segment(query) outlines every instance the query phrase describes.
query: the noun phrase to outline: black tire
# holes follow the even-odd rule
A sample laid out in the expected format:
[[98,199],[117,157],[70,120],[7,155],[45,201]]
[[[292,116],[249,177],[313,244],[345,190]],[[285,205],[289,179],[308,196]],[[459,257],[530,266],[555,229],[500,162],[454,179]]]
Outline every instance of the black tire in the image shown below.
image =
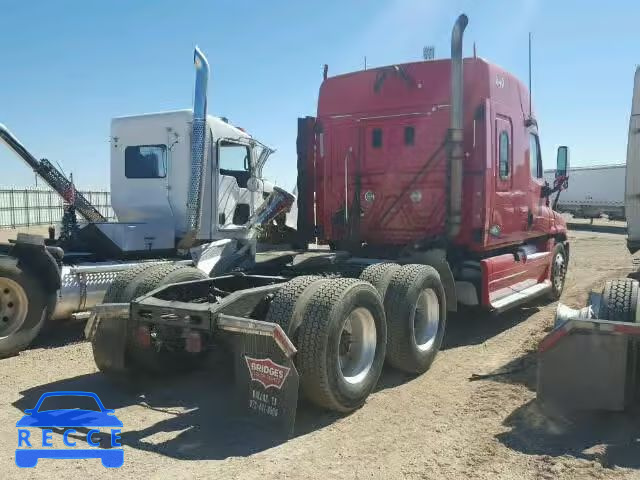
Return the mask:
[[601,302],[598,314],[598,318],[612,321],[627,322],[636,322],[636,312],[638,300],[639,283],[635,280],[627,278],[607,281],[603,289]]
[[383,302],[390,282],[394,274],[401,268],[400,265],[393,263],[380,263],[367,266],[360,275],[360,279],[371,283],[379,293]]
[[[366,282],[356,279],[342,279],[324,281],[306,303],[304,317],[299,330],[297,362],[300,375],[300,384],[305,398],[320,407],[341,412],[349,412],[362,406],[376,384],[382,370],[386,347],[386,324],[384,310],[379,295],[373,286]],[[362,361],[358,360],[353,367],[355,371],[346,374],[342,371],[340,356],[343,348],[353,348],[354,345],[369,347],[353,351],[357,355],[362,354]],[[364,319],[361,324],[367,327],[359,329],[368,333],[366,341],[352,341],[350,333],[345,340],[344,326],[352,313],[351,326],[352,332],[358,329],[358,318]],[[375,325],[375,334],[371,327]]]
[[[166,264],[152,265],[148,268],[141,270],[129,283],[124,289],[123,296],[125,302],[129,302],[161,286],[172,282],[166,282],[165,279],[168,275],[186,268],[192,268],[185,265],[177,264]],[[200,278],[207,278],[204,272]]]
[[125,290],[129,285],[141,272],[154,266],[155,265],[143,263],[135,266],[118,274],[109,286],[101,303],[122,303],[130,301],[125,299]]
[[279,324],[295,345],[297,345],[297,340],[295,337],[295,333],[301,324],[304,312],[304,307],[307,303],[306,299],[310,297],[320,283],[327,280],[317,276],[304,275],[293,279],[283,284],[281,288],[275,295],[270,305],[266,316],[265,321]]
[[411,264],[403,266],[394,274],[388,287],[384,304],[386,313],[388,330],[387,351],[386,357],[389,364],[398,369],[406,372],[420,374],[428,370],[439,351],[445,331],[447,310],[446,305],[446,295],[438,272],[431,266]]
[[[206,274],[195,268],[182,265],[145,263],[131,268],[119,274],[110,285],[103,299],[103,303],[126,303],[159,287],[171,283],[208,278]],[[193,355],[186,352],[179,352],[178,359],[173,353],[165,350],[157,351],[153,349],[142,349],[135,344],[129,333],[126,347],[125,360],[125,369],[116,371],[111,366],[100,361],[101,357],[95,353],[96,346],[94,342],[101,337],[95,335],[92,346],[97,367],[103,372],[109,374],[117,380],[121,380],[126,376],[140,370],[151,373],[183,371],[190,369],[200,362],[202,355]]]
[[[105,358],[105,352],[109,352],[106,355],[109,356],[113,350],[114,346],[109,344],[101,345],[104,337],[96,332],[91,340],[94,360],[98,369],[118,383],[127,379],[127,375],[131,373],[125,357],[125,366],[121,369],[117,369]],[[120,273],[119,273],[108,287],[104,297],[102,303],[124,303],[130,301],[125,298],[125,291],[132,281],[142,272],[154,266],[153,264],[142,263]],[[128,345],[124,346],[119,347],[128,350]]]
[[165,275],[161,282],[160,281],[154,289],[161,286],[165,286],[170,284],[191,281],[208,279],[209,275],[194,267],[186,266],[182,266],[182,268],[174,269]]
[[[192,370],[203,362],[206,352],[195,354],[180,350],[169,350],[165,348],[158,350],[153,347],[149,348],[142,348],[132,339],[128,342],[127,357],[132,369],[141,370],[147,373],[156,374],[184,372]],[[161,264],[141,271],[124,290],[123,301],[129,302],[162,286],[174,283],[204,279],[209,278],[205,273],[193,267],[177,264]]]
[[551,258],[551,281],[552,287],[549,296],[550,300],[555,301],[559,299],[563,291],[565,283],[568,264],[568,258],[565,247],[562,243],[557,243],[554,247]]
[[[38,335],[47,319],[53,311],[56,301],[55,291],[47,293],[35,275],[21,268],[17,259],[5,259],[0,267],[0,282],[5,284],[0,286],[0,358],[14,355],[25,349]],[[23,310],[21,314],[18,310]]]

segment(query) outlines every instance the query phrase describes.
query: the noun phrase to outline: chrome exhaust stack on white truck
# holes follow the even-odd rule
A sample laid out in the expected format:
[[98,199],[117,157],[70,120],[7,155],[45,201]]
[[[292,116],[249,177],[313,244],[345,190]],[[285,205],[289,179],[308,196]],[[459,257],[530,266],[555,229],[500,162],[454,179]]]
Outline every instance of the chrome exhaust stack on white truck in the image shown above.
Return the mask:
[[[202,210],[202,192],[206,171],[205,154],[207,147],[208,134],[207,129],[207,89],[209,73],[209,64],[203,53],[196,47],[194,53],[194,64],[196,71],[196,77],[191,138],[191,162],[189,188],[187,195],[187,231],[181,242],[181,248],[188,248],[194,245],[200,229]],[[212,198],[217,198],[217,189],[216,182],[211,182]],[[213,209],[212,218],[217,218],[217,202],[211,202],[211,208]]]

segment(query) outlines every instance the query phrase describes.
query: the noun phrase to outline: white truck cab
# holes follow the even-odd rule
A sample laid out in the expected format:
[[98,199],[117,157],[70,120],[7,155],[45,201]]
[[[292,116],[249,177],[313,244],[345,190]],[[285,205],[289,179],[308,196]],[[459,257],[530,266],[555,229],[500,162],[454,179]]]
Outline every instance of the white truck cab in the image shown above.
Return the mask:
[[[161,243],[173,243],[187,233],[187,203],[191,171],[191,133],[193,118],[192,109],[149,114],[116,118],[111,121],[111,184],[112,206],[119,223],[159,224],[172,235]],[[204,155],[201,216],[198,240],[216,240],[220,238],[243,237],[249,233],[244,227],[255,210],[265,197],[264,184],[261,180],[263,167],[272,150],[254,139],[249,134],[220,118],[207,115],[207,147]]]

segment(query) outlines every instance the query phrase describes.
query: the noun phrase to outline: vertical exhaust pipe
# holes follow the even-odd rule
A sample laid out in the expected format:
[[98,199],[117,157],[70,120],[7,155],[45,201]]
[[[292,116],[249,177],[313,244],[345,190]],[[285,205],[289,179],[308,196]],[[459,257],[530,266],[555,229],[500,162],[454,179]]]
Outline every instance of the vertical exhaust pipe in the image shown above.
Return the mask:
[[194,64],[196,73],[191,144],[191,165],[190,180],[187,198],[187,233],[180,246],[186,248],[192,246],[198,234],[201,221],[201,198],[206,166],[205,161],[207,133],[206,125],[207,109],[207,87],[210,70],[208,61],[200,49],[196,46],[194,52]]
[[456,21],[452,30],[451,47],[451,122],[448,134],[448,197],[447,233],[450,239],[455,238],[460,232],[462,209],[462,192],[464,151],[463,138],[463,61],[462,56],[463,34],[468,22],[468,18],[465,14],[461,14]]

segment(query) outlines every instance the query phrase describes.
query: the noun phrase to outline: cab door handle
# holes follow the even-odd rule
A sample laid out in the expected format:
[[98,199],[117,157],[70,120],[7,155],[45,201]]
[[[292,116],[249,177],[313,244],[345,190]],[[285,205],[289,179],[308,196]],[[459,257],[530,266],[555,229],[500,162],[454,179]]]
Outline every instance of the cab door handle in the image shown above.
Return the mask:
[[533,224],[534,218],[533,214],[530,208],[529,207],[527,214],[527,224],[528,228],[531,228]]

